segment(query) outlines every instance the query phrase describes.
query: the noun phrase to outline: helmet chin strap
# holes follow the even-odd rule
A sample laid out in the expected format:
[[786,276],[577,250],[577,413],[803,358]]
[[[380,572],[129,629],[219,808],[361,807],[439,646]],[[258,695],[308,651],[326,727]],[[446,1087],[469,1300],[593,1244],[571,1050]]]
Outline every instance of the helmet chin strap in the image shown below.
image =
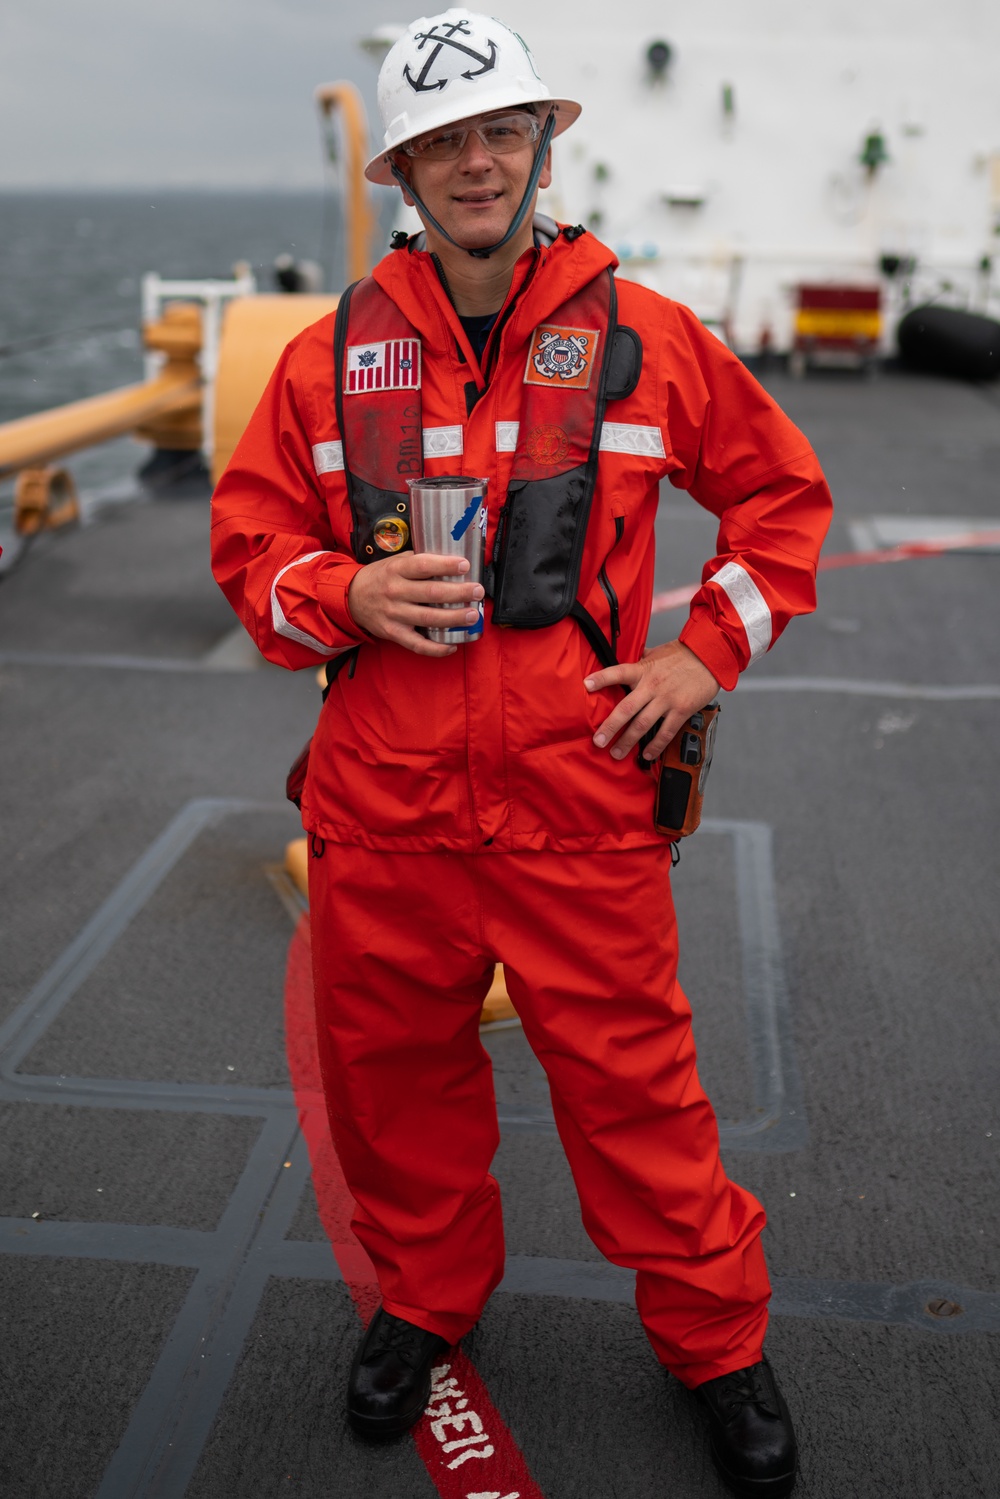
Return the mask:
[[471,249],[461,245],[449,234],[430,212],[419,196],[395,163],[389,163],[392,176],[414,202],[422,217],[448,242],[457,248],[464,249],[474,258],[485,259],[506,245],[519,230],[535,194],[555,127],[555,111],[551,109],[542,130],[536,150],[530,176],[518,208],[504,236],[491,246]]

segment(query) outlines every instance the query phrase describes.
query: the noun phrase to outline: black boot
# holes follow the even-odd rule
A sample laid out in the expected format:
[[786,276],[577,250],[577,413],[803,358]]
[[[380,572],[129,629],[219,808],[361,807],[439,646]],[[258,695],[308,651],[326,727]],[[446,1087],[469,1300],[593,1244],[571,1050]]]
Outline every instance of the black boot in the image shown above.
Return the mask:
[[712,1457],[720,1475],[732,1492],[747,1499],[779,1499],[791,1493],[795,1480],[797,1451],[790,1415],[766,1358],[753,1366],[707,1381],[695,1390],[709,1412]]
[[347,1410],[349,1423],[358,1432],[375,1439],[395,1436],[405,1432],[419,1420],[429,1400],[432,1367],[436,1359],[451,1345],[443,1338],[378,1309],[362,1339],[353,1363],[349,1380]]

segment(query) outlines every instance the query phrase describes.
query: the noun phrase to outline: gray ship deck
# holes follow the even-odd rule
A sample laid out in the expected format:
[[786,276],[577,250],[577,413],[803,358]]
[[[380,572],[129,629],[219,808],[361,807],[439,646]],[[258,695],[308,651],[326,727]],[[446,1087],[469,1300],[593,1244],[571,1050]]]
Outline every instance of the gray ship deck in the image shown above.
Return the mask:
[[[0,586],[3,964],[0,973],[0,1269],[5,1307],[0,1491],[14,1499],[278,1499],[431,1499],[437,1490],[413,1440],[373,1450],[346,1431],[341,1390],[360,1323],[319,1218],[289,1079],[281,1013],[295,902],[272,872],[298,822],[281,797],[285,768],[311,729],[319,699],[313,675],[255,666],[207,572],[205,502],[165,501],[116,507],[82,530],[45,537]],[[997,1494],[998,1153],[997,749],[1000,708],[1000,561],[982,550],[826,572],[817,616],[796,623],[725,704],[705,828],[687,845],[675,880],[703,1074],[719,1111],[729,1172],[764,1198],[775,1295],[769,1349],[798,1420],[803,1499],[964,1499]],[[720,1495],[693,1400],[657,1368],[630,1303],[630,1276],[604,1263],[583,1232],[540,1075],[517,1028],[490,1032],[504,1137],[495,1166],[505,1194],[510,1273],[465,1347],[544,1499],[713,1499]],[[819,449],[839,506],[826,552],[837,555],[915,515],[1000,524],[1000,403],[995,392],[889,374],[870,382],[832,375],[768,382]],[[712,546],[713,522],[669,488],[661,508],[659,587],[693,581]],[[465,1492],[505,1499],[519,1489],[490,1489],[485,1461],[459,1468]],[[656,616],[651,639],[669,638],[682,614]]]

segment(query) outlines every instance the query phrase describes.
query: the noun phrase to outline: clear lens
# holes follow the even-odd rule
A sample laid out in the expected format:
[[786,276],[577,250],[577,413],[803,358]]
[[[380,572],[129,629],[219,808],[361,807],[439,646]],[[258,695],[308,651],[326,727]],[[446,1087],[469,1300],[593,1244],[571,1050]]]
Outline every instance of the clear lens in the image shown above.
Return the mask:
[[483,120],[425,135],[404,144],[403,151],[411,157],[429,160],[452,160],[461,155],[469,135],[474,130],[486,149],[493,155],[510,154],[537,140],[541,127],[536,117],[525,112]]

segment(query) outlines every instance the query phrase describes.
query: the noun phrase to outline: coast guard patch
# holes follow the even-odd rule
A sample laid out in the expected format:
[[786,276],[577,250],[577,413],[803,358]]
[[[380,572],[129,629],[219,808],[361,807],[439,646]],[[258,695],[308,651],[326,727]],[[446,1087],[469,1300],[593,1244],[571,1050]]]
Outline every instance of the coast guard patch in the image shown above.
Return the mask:
[[560,327],[555,325],[541,325],[533,332],[524,380],[525,383],[553,388],[582,390],[588,388],[599,338],[599,331]]
[[421,384],[421,346],[418,340],[398,339],[348,347],[345,394],[413,388],[419,388]]

